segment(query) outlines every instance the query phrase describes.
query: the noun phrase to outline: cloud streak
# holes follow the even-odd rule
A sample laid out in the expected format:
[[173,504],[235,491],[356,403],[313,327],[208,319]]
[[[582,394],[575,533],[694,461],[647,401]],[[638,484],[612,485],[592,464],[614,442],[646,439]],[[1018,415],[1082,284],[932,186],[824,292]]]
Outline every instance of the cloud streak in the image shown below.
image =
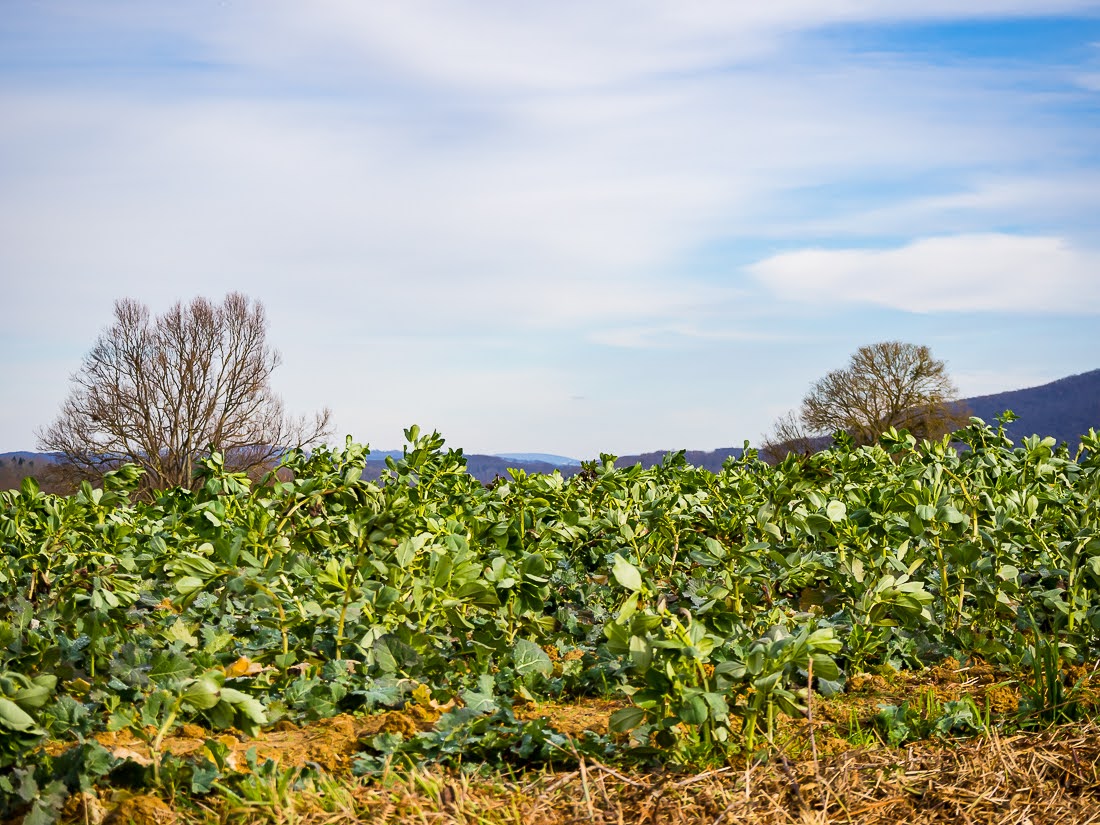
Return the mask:
[[990,233],[924,238],[894,249],[806,249],[776,255],[749,266],[750,273],[785,300],[823,304],[867,303],[912,312],[971,312],[1100,314],[1100,286],[1095,275],[1100,269],[1100,252],[1075,247],[1059,237],[1014,235]]
[[[709,431],[734,430],[730,443],[767,428],[717,377],[732,364],[751,364],[762,382],[750,405],[764,411],[790,402],[767,393],[799,394],[804,379],[776,361],[831,340],[838,349],[886,325],[871,307],[935,314],[965,308],[1036,315],[1096,308],[1087,279],[1100,210],[1097,117],[1087,79],[1096,67],[977,59],[941,61],[895,37],[889,51],[858,46],[852,29],[1096,12],[1098,3],[1010,0],[968,3],[779,0],[769,4],[566,2],[551,8],[480,1],[387,4],[207,2],[175,7],[106,0],[25,5],[0,19],[0,254],[12,339],[44,349],[37,313],[47,306],[55,327],[48,344],[67,353],[42,380],[62,387],[118,297],[135,296],[161,311],[173,300],[239,289],[265,302],[286,358],[287,402],[298,409],[328,402],[345,426],[366,437],[383,415],[338,376],[372,372],[391,394],[416,399],[424,373],[399,363],[416,340],[415,359],[426,371],[472,376],[430,404],[431,426],[459,426],[476,441],[477,401],[493,373],[542,375],[556,400],[583,393],[592,412],[632,421],[632,443],[598,442],[592,422],[548,414],[522,445],[523,405],[510,408],[516,435],[505,447],[567,450],[570,437],[595,449],[648,450],[645,431],[702,447],[682,415],[636,416],[629,397],[658,364],[670,393],[697,396],[689,381],[713,382]],[[870,273],[899,272],[924,284],[914,300]],[[1055,294],[1028,301],[1024,270],[1041,272]],[[20,413],[30,428],[54,412],[44,395]],[[932,323],[911,329],[914,336],[938,334]],[[842,330],[827,313],[848,313]],[[600,437],[627,437],[619,426]]]

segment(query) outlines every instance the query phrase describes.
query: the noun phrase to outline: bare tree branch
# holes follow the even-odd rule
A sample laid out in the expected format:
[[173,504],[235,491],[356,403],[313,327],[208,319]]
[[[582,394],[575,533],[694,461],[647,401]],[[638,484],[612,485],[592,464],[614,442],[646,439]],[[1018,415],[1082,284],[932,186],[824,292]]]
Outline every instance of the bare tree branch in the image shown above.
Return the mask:
[[765,437],[762,454],[776,461],[791,451],[802,452],[816,440],[840,430],[850,434],[857,445],[873,444],[888,428],[906,429],[917,438],[937,439],[966,423],[968,414],[957,402],[957,389],[949,376],[944,362],[933,357],[928,347],[893,341],[888,341],[862,347],[852,355],[847,368],[832,371],[814,383],[802,402],[797,415],[792,412],[777,421],[771,435]]
[[192,485],[194,464],[211,446],[225,455],[226,465],[234,470],[249,471],[270,466],[282,450],[312,444],[330,431],[331,412],[326,408],[311,418],[289,418],[279,397],[270,389],[269,378],[282,359],[266,342],[267,321],[263,306],[238,293],[230,293],[220,305],[200,297],[185,305],[181,301],[153,320],[147,307],[129,298],[115,302],[114,324],[102,332],[72,380],[73,386],[55,421],[39,435],[39,448],[60,454],[60,470],[72,480],[95,480],[121,463],[132,462],[144,468],[147,489]]
[[777,463],[791,453],[799,455],[810,455],[819,448],[818,439],[808,432],[794,412],[789,412],[775,422],[771,433],[764,436],[759,452],[761,457],[771,463]]

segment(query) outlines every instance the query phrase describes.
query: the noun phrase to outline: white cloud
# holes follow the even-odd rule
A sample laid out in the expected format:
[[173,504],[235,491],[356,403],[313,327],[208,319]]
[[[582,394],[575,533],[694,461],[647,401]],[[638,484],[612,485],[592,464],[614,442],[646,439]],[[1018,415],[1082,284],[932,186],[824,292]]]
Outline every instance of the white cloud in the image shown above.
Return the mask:
[[[291,294],[307,280],[316,293],[338,301],[335,313],[412,300],[429,318],[507,319],[551,328],[618,319],[682,325],[713,304],[714,296],[689,276],[668,284],[660,276],[681,255],[724,235],[765,234],[797,195],[787,190],[888,170],[914,174],[948,164],[1019,163],[1058,146],[1059,131],[1039,135],[1007,96],[968,120],[979,92],[948,70],[936,81],[910,67],[878,63],[810,74],[773,68],[657,84],[653,89],[525,98],[492,104],[472,97],[469,106],[492,114],[455,140],[433,140],[434,129],[451,122],[450,113],[418,109],[415,101],[379,119],[345,98],[308,103],[293,99],[159,101],[91,93],[9,94],[0,104],[14,126],[0,137],[0,149],[11,159],[0,207],[5,265],[31,297],[49,280],[86,275],[88,297],[139,293],[154,302],[226,285],[264,294]],[[788,224],[794,232],[814,231],[809,219]]]
[[[268,304],[275,340],[286,355],[287,404],[298,410],[330,402],[362,434],[383,418],[394,433],[413,419],[447,428],[448,437],[487,448],[494,431],[511,436],[496,446],[569,451],[569,437],[607,448],[611,438],[636,439],[626,450],[679,441],[674,417],[594,398],[582,422],[562,401],[619,374],[647,375],[661,350],[692,349],[710,381],[760,338],[761,316],[775,319],[767,334],[786,340],[805,331],[768,304],[766,291],[720,280],[772,238],[805,246],[825,237],[856,245],[887,236],[898,249],[824,252],[832,292],[806,273],[805,257],[775,256],[752,270],[785,296],[829,303],[831,295],[913,308],[908,295],[865,274],[875,266],[898,263],[937,288],[918,290],[923,307],[1097,306],[1085,274],[1096,259],[1073,240],[1094,235],[1100,202],[1089,123],[1068,103],[1019,92],[1037,77],[1063,86],[1072,80],[1066,67],[1030,67],[1027,74],[927,62],[920,54],[862,55],[814,31],[832,24],[1055,13],[1098,5],[1057,0],[769,2],[566,2],[550,5],[485,2],[247,2],[170,6],[108,1],[53,3],[50,24],[79,56],[78,72],[35,55],[49,71],[5,72],[0,105],[0,263],[9,308],[50,308],[50,343],[71,349],[74,363],[41,380],[60,384],[123,294],[141,298],[159,310],[175,299],[241,289]],[[486,426],[485,400],[526,374],[553,388],[544,414],[516,404]],[[392,412],[371,404],[376,392],[347,387],[346,375],[384,378],[385,394],[410,399]],[[989,257],[1016,274],[1028,258],[1044,276],[1033,299],[1013,275],[995,291],[996,269]],[[7,328],[40,348],[38,315],[15,311]],[[1030,234],[1020,249],[988,232],[1023,225]],[[457,376],[438,394],[424,399],[425,374]],[[735,422],[734,401],[724,397],[710,420]],[[825,191],[875,190],[834,204]],[[775,378],[775,364],[753,360],[754,372]],[[597,432],[600,417],[636,420]],[[940,182],[915,197],[910,183]],[[429,342],[407,358],[407,342]],[[950,270],[956,252],[969,262]]]
[[962,5],[954,0],[832,0],[783,0],[766,3],[733,3],[711,0],[678,3],[564,0],[550,5],[412,0],[395,4],[363,3],[352,0],[320,0],[306,7],[293,3],[264,4],[260,15],[255,4],[236,3],[203,32],[212,45],[238,61],[244,59],[269,68],[300,61],[314,72],[347,71],[349,66],[369,65],[450,88],[490,89],[503,93],[519,90],[548,92],[594,88],[667,74],[743,65],[774,53],[790,34],[842,23],[882,23],[1041,16],[1097,9],[1094,0],[973,0]]
[[1100,72],[1093,72],[1080,74],[1074,78],[1078,85],[1085,89],[1094,92],[1100,92]]
[[751,274],[784,299],[821,305],[864,303],[915,312],[948,311],[1091,314],[1100,312],[1100,254],[1093,250],[1077,248],[1058,237],[988,233],[926,238],[891,249],[806,249],[778,254],[747,267]]
[[1079,168],[1072,171],[1058,170],[1042,175],[1025,174],[1018,170],[991,176],[988,172],[954,178],[944,185],[944,191],[934,194],[908,194],[902,186],[870,199],[879,202],[870,204],[858,197],[844,202],[842,190],[835,200],[811,199],[804,209],[805,217],[788,217],[750,225],[747,230],[760,236],[778,238],[800,237],[831,238],[911,237],[979,233],[992,226],[1027,225],[1041,232],[1056,228],[1064,234],[1089,238],[1095,234],[1095,215],[1100,214],[1100,171]]
[[1000,370],[979,370],[952,372],[952,378],[959,390],[960,397],[974,397],[1039,386],[1064,377],[1064,373],[1057,370],[1048,368],[1044,370],[1036,369],[1015,370],[1010,366]]

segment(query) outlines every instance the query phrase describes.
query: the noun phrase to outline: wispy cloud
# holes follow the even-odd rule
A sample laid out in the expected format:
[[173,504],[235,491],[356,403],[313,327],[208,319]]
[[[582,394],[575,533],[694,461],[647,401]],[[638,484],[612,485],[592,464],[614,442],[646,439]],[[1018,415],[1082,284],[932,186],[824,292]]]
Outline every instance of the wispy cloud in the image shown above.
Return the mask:
[[[731,363],[752,363],[779,391],[784,369],[764,350],[799,337],[816,307],[897,307],[929,313],[967,308],[1014,312],[1095,312],[1094,268],[1100,177],[1092,65],[934,59],[900,39],[889,50],[861,48],[835,34],[846,29],[1100,12],[1100,3],[1069,0],[878,0],[673,3],[569,0],[549,6],[468,0],[362,4],[346,0],[166,4],[62,1],[8,8],[0,19],[0,262],[7,306],[49,309],[72,360],[42,380],[62,384],[119,297],[132,294],[160,310],[175,299],[240,289],[266,302],[276,327],[292,407],[328,402],[357,433],[383,416],[339,376],[354,373],[380,353],[412,358],[425,371],[472,376],[431,401],[429,426],[462,426],[462,438],[477,441],[478,402],[497,382],[530,372],[559,399],[585,394],[590,415],[631,416],[628,394],[656,360],[679,391],[717,376]],[[546,397],[547,415],[508,408],[517,429],[508,445],[569,451],[568,436],[591,445],[630,431],[644,449],[646,428],[670,440],[686,422],[667,413],[601,432]],[[759,433],[766,423],[716,387],[710,424]],[[387,392],[417,399],[422,371],[377,366]],[[32,311],[9,317],[7,330],[33,343],[41,327]],[[20,414],[36,424],[53,412],[41,404]],[[752,401],[762,411],[777,405],[765,392]],[[1028,297],[1028,279],[1043,278],[1038,297]],[[519,438],[526,416],[537,436]]]
[[288,3],[266,4],[258,26],[253,4],[238,3],[217,15],[203,33],[212,48],[223,51],[226,58],[280,69],[290,61],[312,67],[313,72],[360,70],[393,72],[404,78],[446,87],[529,93],[597,88],[750,63],[776,53],[792,35],[840,24],[875,24],[1043,16],[1097,10],[1090,0],[980,0],[962,5],[951,0],[879,2],[868,0],[822,3],[811,0],[785,0],[764,4],[733,4],[712,0],[675,4],[613,0],[597,3],[569,0],[549,6],[525,5],[503,7],[492,3],[415,0],[398,4],[366,4],[340,0],[322,0],[306,8]]
[[999,174],[977,173],[974,180],[952,178],[939,184],[943,191],[933,194],[905,193],[892,190],[880,195],[846,197],[842,189],[829,210],[820,208],[825,198],[809,198],[819,209],[802,219],[779,221],[759,231],[776,237],[805,236],[828,238],[923,236],[976,232],[990,227],[1026,225],[1044,230],[1051,228],[1086,239],[1094,235],[1094,215],[1100,214],[1100,170],[1079,168],[1073,171],[1055,170],[1042,176],[1011,171]]
[[1074,77],[1076,81],[1081,87],[1094,92],[1100,92],[1100,72],[1079,74]]
[[1059,237],[1023,236],[990,233],[920,239],[894,249],[808,249],[778,254],[748,267],[751,274],[785,299],[822,305],[853,303],[872,304],[914,312],[976,312],[1100,314],[1100,252],[1076,248]]

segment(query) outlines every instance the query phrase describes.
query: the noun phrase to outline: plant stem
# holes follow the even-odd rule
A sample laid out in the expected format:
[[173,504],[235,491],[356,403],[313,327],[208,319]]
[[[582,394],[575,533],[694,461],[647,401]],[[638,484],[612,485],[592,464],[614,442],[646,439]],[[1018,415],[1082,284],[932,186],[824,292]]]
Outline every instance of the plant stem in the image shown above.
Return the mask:
[[173,725],[177,717],[180,705],[178,698],[176,703],[163,724],[158,731],[156,736],[150,746],[153,761],[154,777],[154,782],[158,787],[160,784],[160,764],[161,760],[160,747],[165,736]]

